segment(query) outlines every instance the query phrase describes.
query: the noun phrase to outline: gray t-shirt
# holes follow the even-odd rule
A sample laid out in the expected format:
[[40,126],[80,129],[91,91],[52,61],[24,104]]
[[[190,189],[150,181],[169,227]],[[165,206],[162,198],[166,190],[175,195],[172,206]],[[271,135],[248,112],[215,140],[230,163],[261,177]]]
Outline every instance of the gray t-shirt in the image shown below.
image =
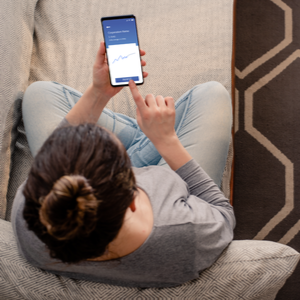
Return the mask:
[[24,184],[18,189],[13,205],[12,220],[14,232],[17,239],[19,252],[33,265],[40,268],[59,275],[63,275],[68,277],[124,286],[139,287],[165,287],[178,285],[198,277],[200,272],[213,264],[222,252],[233,239],[233,229],[235,225],[235,219],[232,207],[219,189],[210,178],[195,161],[191,160],[175,172],[169,169],[158,166],[152,166],[141,168],[133,168],[138,186],[146,192],[152,204],[154,220],[154,225],[151,233],[145,242],[134,252],[117,260],[104,261],[100,262],[83,261],[79,263],[68,265],[50,257],[44,243],[40,241],[34,233],[28,230],[22,215],[25,201],[22,191]]

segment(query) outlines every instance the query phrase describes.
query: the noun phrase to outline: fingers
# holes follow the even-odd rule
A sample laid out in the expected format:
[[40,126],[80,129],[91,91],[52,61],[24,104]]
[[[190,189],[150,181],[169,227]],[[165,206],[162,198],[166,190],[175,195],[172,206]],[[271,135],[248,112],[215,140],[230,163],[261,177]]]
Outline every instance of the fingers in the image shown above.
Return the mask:
[[151,107],[155,107],[157,104],[156,105],[156,100],[153,94],[148,94],[145,98],[145,102],[147,106],[151,108]]
[[158,106],[162,108],[168,108],[172,110],[175,110],[175,106],[174,99],[172,97],[168,97],[162,98],[164,97],[160,95],[156,97],[156,101],[157,105]]
[[143,72],[143,76],[145,79],[148,75],[148,73],[147,72]]
[[141,60],[141,64],[142,66],[146,66],[146,62],[143,60]]
[[141,127],[142,119],[140,111],[138,107],[136,107],[136,119],[139,126]]
[[132,80],[130,80],[129,83],[129,87],[136,104],[140,112],[142,113],[147,109],[146,106],[145,102],[143,98],[139,92],[137,87],[134,81]]
[[143,50],[141,49],[140,49],[140,55],[143,56],[147,53]]
[[103,41],[101,41],[100,46],[97,53],[95,63],[95,65],[97,65],[101,67],[106,61],[106,57],[105,53],[106,53],[105,45]]
[[156,100],[157,106],[162,107],[166,106],[165,101],[163,97],[164,96],[158,95],[156,98]]
[[171,97],[166,97],[165,100],[166,105],[170,108],[174,110],[175,110],[175,103],[173,98]]

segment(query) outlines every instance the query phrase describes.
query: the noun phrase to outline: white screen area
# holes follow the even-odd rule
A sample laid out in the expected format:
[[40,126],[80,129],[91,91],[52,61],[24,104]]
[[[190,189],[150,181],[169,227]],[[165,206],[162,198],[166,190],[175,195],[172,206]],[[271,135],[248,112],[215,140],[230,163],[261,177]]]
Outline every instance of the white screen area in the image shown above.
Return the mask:
[[113,85],[123,85],[128,83],[131,78],[137,83],[143,83],[141,64],[139,51],[139,47],[134,43],[128,44],[110,45],[106,50],[108,59],[111,81]]

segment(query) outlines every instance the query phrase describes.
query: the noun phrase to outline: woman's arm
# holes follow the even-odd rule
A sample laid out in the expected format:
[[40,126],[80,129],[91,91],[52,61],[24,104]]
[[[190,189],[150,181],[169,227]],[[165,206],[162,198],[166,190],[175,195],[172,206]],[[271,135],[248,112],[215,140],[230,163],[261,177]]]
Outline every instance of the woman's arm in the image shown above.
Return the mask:
[[83,123],[96,123],[100,116],[103,110],[110,98],[106,97],[98,90],[91,84],[82,96],[75,105],[70,111],[67,115],[66,118],[69,123],[73,125],[77,125]]
[[158,151],[172,169],[188,184],[191,195],[194,195],[212,205],[219,211],[230,226],[224,225],[230,232],[230,236],[235,225],[235,219],[233,209],[228,200],[213,181],[190,155],[182,145],[177,136],[174,128],[175,122],[175,107],[173,98],[169,97],[164,98],[160,96],[147,95],[144,100],[140,94],[134,82],[130,81],[129,85],[134,99],[137,105],[137,122],[141,129],[154,145]]
[[160,154],[172,169],[175,171],[192,159],[190,155],[180,142],[175,131],[175,105],[172,97],[168,97],[164,98],[160,96],[155,97],[151,94],[147,95],[144,100],[139,92],[134,82],[130,80],[129,84],[132,94],[137,106],[137,121],[139,126],[147,137],[150,139]]
[[[121,91],[122,87],[112,87],[110,83],[109,70],[107,62],[105,46],[104,42],[101,42],[96,58],[93,68],[93,81],[86,91],[76,104],[70,111],[67,115],[66,118],[69,123],[73,125],[84,123],[96,123],[100,116],[104,108],[110,99],[120,91]],[[145,51],[140,50],[141,57],[145,55]],[[143,59],[141,62],[142,66],[146,66],[146,63]],[[144,79],[148,74],[145,72],[143,72]]]

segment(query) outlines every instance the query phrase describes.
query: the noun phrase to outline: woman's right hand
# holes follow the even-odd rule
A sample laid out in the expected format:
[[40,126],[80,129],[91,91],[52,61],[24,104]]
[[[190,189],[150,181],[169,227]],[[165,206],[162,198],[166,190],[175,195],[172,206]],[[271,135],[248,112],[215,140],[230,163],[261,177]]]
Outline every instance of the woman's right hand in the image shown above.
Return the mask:
[[147,95],[144,100],[139,92],[135,83],[131,79],[129,86],[137,107],[137,122],[141,129],[154,145],[160,154],[168,164],[171,169],[175,171],[192,159],[191,155],[187,151],[180,142],[175,130],[175,105],[172,97],[168,97],[164,98],[160,96],[155,97],[151,94]]
[[129,81],[129,86],[134,99],[137,106],[137,121],[139,126],[144,133],[151,141],[155,146],[158,149],[162,144],[167,143],[172,140],[177,139],[177,136],[175,130],[175,108],[174,101],[172,97],[168,97],[156,96],[155,98],[153,94],[147,95],[144,100],[139,92],[137,87],[133,80]]

